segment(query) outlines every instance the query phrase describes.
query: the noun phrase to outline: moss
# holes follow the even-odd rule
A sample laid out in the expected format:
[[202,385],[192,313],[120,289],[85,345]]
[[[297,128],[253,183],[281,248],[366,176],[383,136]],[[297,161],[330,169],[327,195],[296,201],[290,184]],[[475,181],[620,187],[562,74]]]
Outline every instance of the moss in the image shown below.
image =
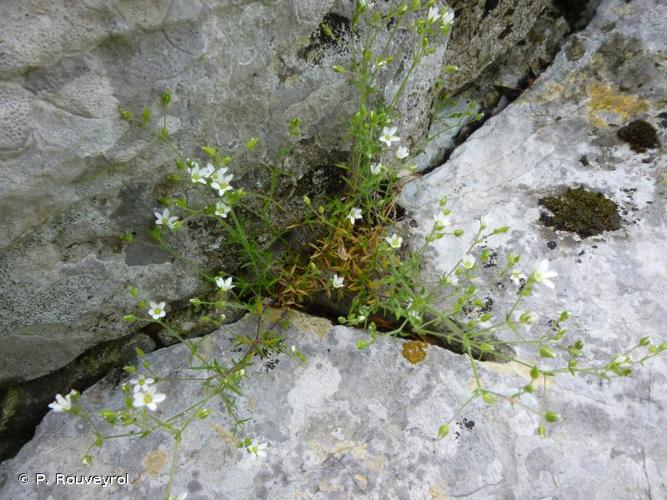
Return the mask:
[[634,120],[617,131],[617,136],[624,141],[630,144],[630,147],[636,152],[643,152],[647,149],[652,148],[657,148],[659,145],[656,129],[649,123],[643,120]]
[[8,423],[18,409],[19,397],[19,390],[13,387],[8,389],[4,397],[0,403],[0,432],[3,432],[6,428]]
[[602,233],[604,231],[619,229],[621,220],[616,203],[606,197],[602,193],[589,191],[582,187],[575,189],[569,188],[563,194],[546,197],[540,200],[541,204],[554,215],[542,213],[539,220],[545,224],[558,230],[574,232],[584,238]]
[[584,43],[578,36],[573,36],[571,39],[569,44],[565,47],[565,52],[569,61],[575,61],[580,59],[586,52],[586,48]]

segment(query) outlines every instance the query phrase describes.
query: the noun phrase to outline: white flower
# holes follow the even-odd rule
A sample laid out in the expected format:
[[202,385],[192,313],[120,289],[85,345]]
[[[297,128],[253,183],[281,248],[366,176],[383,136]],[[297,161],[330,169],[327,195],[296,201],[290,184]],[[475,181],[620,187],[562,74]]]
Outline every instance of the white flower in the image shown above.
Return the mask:
[[401,247],[403,239],[401,237],[394,233],[391,237],[384,237],[385,241],[389,244],[391,248],[397,249]]
[[333,288],[340,288],[344,287],[344,278],[336,274],[335,273],[331,279],[331,283]]
[[193,183],[197,183],[206,184],[208,178],[212,174],[214,169],[213,165],[209,163],[204,169],[200,169],[199,165],[195,162],[193,162],[192,167],[187,169],[190,174]]
[[215,278],[215,282],[219,289],[225,292],[229,291],[235,287],[236,286],[232,284],[232,277],[227,277],[226,279],[220,276],[219,276]]
[[422,321],[422,317],[421,313],[417,310],[413,308],[414,304],[414,303],[413,299],[410,299],[407,303],[406,310],[407,308],[407,317],[416,322],[420,322]]
[[348,216],[347,217],[351,224],[352,225],[354,225],[356,220],[358,220],[362,219],[362,212],[360,208],[356,207],[352,208]]
[[154,320],[158,320],[166,315],[166,311],[164,309],[167,303],[163,302],[158,303],[151,301],[149,303],[149,308],[148,313]]
[[70,393],[63,397],[63,396],[57,393],[55,401],[47,405],[56,412],[66,412],[72,409],[72,402],[71,398],[79,393],[73,389]]
[[442,17],[438,8],[434,6],[429,9],[427,16],[427,20],[433,23],[437,21]]
[[445,283],[451,286],[457,286],[459,283],[459,278],[453,273],[451,273],[451,274],[445,277]]
[[380,58],[382,59],[378,59],[376,63],[373,63],[371,67],[371,71],[373,72],[384,69],[385,68],[389,61],[384,58]]
[[476,260],[474,256],[470,255],[466,255],[462,258],[461,263],[464,268],[469,270],[473,268],[475,264]]
[[153,411],[157,410],[157,404],[165,400],[166,396],[165,394],[155,392],[157,391],[156,386],[150,386],[144,390],[140,391],[134,393],[133,398],[133,406],[136,408],[144,407],[144,406]]
[[134,385],[134,391],[132,392],[137,392],[146,389],[152,385],[156,381],[152,378],[148,378],[143,375],[138,377],[130,380],[130,383]]
[[216,204],[215,215],[219,216],[223,218],[226,218],[231,209],[228,205],[221,201],[217,201]]
[[482,328],[486,329],[491,327],[492,326],[492,322],[490,317],[488,320],[484,321],[479,321],[478,324],[480,328]]
[[550,288],[554,289],[554,284],[551,280],[551,278],[555,278],[558,274],[556,272],[549,269],[549,263],[546,259],[539,262],[537,268],[533,274],[533,278],[537,283],[541,283]]
[[454,22],[454,18],[455,16],[453,10],[449,9],[445,11],[445,13],[441,15],[441,22],[446,25],[450,25]]
[[201,170],[201,175],[206,178],[210,178],[213,173],[215,172],[215,168],[212,163],[209,162],[204,169]]
[[394,142],[399,142],[400,138],[394,134],[397,132],[397,127],[393,127],[389,128],[387,127],[383,127],[381,135],[379,140],[387,145],[387,147],[391,147]]
[[228,191],[230,191],[232,188],[230,184],[234,176],[231,174],[227,175],[228,168],[220,168],[213,173],[211,177],[211,187],[216,190],[217,190],[219,195],[222,196]]
[[437,230],[441,230],[450,225],[451,225],[451,218],[449,215],[445,215],[441,210],[440,212],[436,213],[434,217],[434,225]]
[[164,225],[170,228],[170,229],[174,229],[175,226],[178,219],[179,218],[175,216],[171,216],[168,207],[162,213],[154,212],[156,219],[156,225]]
[[510,276],[510,280],[517,286],[519,286],[526,281],[527,277],[522,271],[518,269],[514,269],[511,274]]
[[399,147],[396,153],[396,158],[400,160],[402,160],[408,157],[409,155],[409,151],[407,147],[403,146],[402,146],[400,147]]
[[381,174],[384,170],[385,168],[383,164],[378,162],[371,165],[370,170],[372,175],[377,175]]

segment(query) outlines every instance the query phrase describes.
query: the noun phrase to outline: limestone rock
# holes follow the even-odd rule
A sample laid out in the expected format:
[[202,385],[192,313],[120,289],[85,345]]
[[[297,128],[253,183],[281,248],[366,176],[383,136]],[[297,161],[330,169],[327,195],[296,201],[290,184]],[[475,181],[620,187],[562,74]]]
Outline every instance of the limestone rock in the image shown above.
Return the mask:
[[[274,3],[124,0],[82,2],[1,0],[0,37],[0,250],[0,351],[5,362],[0,367],[0,385],[34,379],[63,366],[97,343],[126,336],[134,330],[118,320],[128,306],[126,287],[130,282],[172,304],[201,292],[203,285],[165,253],[145,242],[158,196],[166,191],[162,176],[172,168],[174,155],[145,132],[118,119],[119,104],[138,113],[146,105],[152,105],[154,115],[161,113],[155,102],[165,88],[174,94],[166,120],[177,144],[190,156],[199,156],[203,144],[232,148],[253,135],[262,140],[256,156],[232,169],[240,185],[262,190],[261,162],[272,160],[287,140],[286,122],[296,115],[302,119],[302,137],[287,165],[298,186],[284,189],[285,202],[297,217],[301,206],[289,197],[299,191],[321,193],[336,175],[331,166],[344,157],[340,119],[353,110],[354,94],[344,75],[335,74],[330,67],[348,56],[337,44],[320,43],[319,26],[325,20],[344,35],[351,2],[328,0],[289,1]],[[514,0],[487,16],[474,35],[480,50],[459,63],[468,76],[527,31],[545,1]],[[407,90],[401,129],[405,138],[419,139],[428,124],[433,84],[444,62],[444,42]],[[189,257],[211,270],[231,263],[220,237],[201,228],[190,233],[191,243],[185,250]],[[456,3],[462,30],[481,17],[481,0]],[[138,234],[139,242],[124,246],[118,238],[126,231]],[[512,24],[512,36],[497,44],[493,34]],[[383,87],[388,96],[395,91],[397,75],[388,75]],[[409,49],[399,39],[394,48],[399,57],[409,57]],[[455,53],[467,39],[450,47]],[[513,5],[511,16],[504,6]]]

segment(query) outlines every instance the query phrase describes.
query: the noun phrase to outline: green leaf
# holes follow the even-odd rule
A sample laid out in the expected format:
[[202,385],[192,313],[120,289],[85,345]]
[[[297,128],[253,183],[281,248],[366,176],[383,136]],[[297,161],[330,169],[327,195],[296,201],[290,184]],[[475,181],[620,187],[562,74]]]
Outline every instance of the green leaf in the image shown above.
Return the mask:
[[442,439],[448,435],[449,431],[449,426],[448,424],[444,424],[439,427],[438,432],[438,439]]
[[161,96],[161,100],[162,106],[166,107],[170,104],[171,100],[171,96],[170,92],[167,90],[163,92]]
[[113,410],[109,409],[104,409],[99,412],[100,417],[102,417],[105,421],[111,425],[115,424],[117,420],[117,416],[115,412]]
[[546,346],[541,346],[539,350],[539,355],[544,358],[554,358],[555,356],[555,352],[554,354],[553,350]]
[[530,371],[530,375],[532,379],[536,379],[539,377],[540,373],[540,371],[538,367],[537,366],[533,366]]
[[367,348],[371,345],[370,344],[368,341],[358,340],[355,345],[356,349],[358,350],[362,350]]
[[496,399],[494,395],[487,391],[482,391],[482,398],[484,402],[488,404],[492,404],[496,402]]
[[558,422],[559,418],[560,418],[558,414],[552,411],[547,411],[544,415],[545,420],[550,423]]
[[123,368],[124,371],[130,374],[132,374],[136,373],[137,370],[135,366],[128,365]]
[[333,32],[330,26],[329,27],[326,23],[322,23],[320,27],[322,32],[328,37],[333,39],[334,37]]
[[208,408],[202,408],[197,412],[196,417],[200,419],[204,419],[208,417],[211,413],[211,410]]
[[298,117],[294,117],[289,121],[288,126],[288,132],[290,136],[298,136],[301,134],[300,129],[300,120]]
[[125,322],[131,323],[135,322],[137,319],[136,315],[132,314],[129,314],[122,317]]
[[119,106],[118,109],[121,119],[125,120],[128,123],[132,121],[133,117],[133,113],[129,110],[125,108]]
[[213,147],[208,146],[204,146],[203,145],[202,150],[205,154],[211,158],[214,158],[218,153],[218,149]]
[[151,109],[145,106],[142,112],[142,119],[144,124],[146,124],[150,121],[151,117]]
[[245,146],[249,151],[253,150],[257,145],[259,143],[259,139],[254,137],[245,142]]

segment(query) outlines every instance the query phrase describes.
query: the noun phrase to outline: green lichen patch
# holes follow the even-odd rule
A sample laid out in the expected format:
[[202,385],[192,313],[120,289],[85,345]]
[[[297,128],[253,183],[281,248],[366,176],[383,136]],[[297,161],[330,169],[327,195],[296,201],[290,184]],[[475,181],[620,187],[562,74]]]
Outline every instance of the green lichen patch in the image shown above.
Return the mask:
[[573,36],[570,41],[570,42],[565,48],[565,52],[567,57],[569,61],[574,61],[578,60],[585,54],[586,50],[585,44],[582,39],[576,36]]
[[649,123],[643,120],[634,120],[618,130],[617,135],[619,138],[628,143],[634,151],[640,153],[646,151],[646,149],[659,147],[656,129]]
[[568,188],[563,194],[545,197],[538,202],[551,213],[541,213],[539,220],[547,226],[564,231],[574,232],[583,238],[600,234],[605,231],[619,230],[621,221],[617,204],[601,193],[587,190],[583,186],[575,189]]

